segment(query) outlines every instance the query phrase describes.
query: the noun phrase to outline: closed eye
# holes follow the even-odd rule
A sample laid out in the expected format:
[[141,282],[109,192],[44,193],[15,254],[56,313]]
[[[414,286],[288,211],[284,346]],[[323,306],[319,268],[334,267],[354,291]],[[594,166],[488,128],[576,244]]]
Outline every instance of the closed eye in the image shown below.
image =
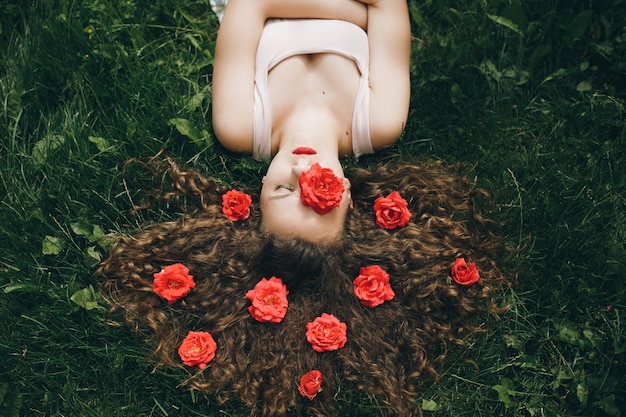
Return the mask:
[[275,186],[274,190],[277,191],[281,189],[284,189],[290,191],[294,191],[294,188],[292,187],[293,186],[280,184]]

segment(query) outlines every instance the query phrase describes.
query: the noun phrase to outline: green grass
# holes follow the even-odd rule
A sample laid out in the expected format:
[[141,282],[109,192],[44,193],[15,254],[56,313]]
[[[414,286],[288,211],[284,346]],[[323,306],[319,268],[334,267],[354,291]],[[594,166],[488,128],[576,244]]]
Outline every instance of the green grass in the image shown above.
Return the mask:
[[[410,2],[413,28],[412,101],[407,132],[398,145],[361,161],[366,164],[398,157],[438,159],[471,164],[477,183],[490,191],[496,203],[491,216],[503,221],[510,243],[525,247],[507,266],[516,276],[516,286],[498,297],[513,307],[499,318],[485,318],[486,333],[474,340],[468,353],[452,350],[437,384],[425,384],[420,399],[426,416],[620,416],[626,409],[626,272],[626,28],[625,1],[426,0]],[[164,147],[170,155],[224,181],[258,183],[263,164],[227,153],[215,141],[210,126],[211,70],[216,24],[207,0],[33,0],[0,2],[0,359],[0,416],[244,416],[249,412],[235,404],[217,408],[212,398],[178,388],[185,375],[179,370],[155,368],[146,361],[150,348],[125,328],[111,328],[92,273],[106,251],[106,233],[133,230],[148,220],[128,211],[152,182],[148,176],[124,164],[129,158],[148,158]],[[337,399],[345,416],[385,415],[379,404],[359,393],[339,392]],[[152,219],[175,214],[154,211]]]

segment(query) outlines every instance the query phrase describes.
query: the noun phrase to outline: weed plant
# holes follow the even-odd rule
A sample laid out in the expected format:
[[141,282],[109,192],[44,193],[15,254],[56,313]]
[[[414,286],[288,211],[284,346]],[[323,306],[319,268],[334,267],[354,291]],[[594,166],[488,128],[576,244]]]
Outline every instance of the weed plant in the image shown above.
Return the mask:
[[[452,350],[437,383],[424,384],[420,398],[423,416],[624,416],[626,408],[626,324],[626,248],[626,0],[409,0],[413,32],[412,101],[408,125],[401,141],[386,151],[361,159],[363,165],[391,159],[413,160],[430,159],[467,163],[477,184],[491,191],[495,203],[489,215],[503,222],[510,243],[524,248],[506,266],[516,284],[499,299],[512,307],[499,317],[485,318],[486,333],[473,340],[468,351]],[[207,0],[3,0],[0,4],[0,378],[0,416],[244,416],[249,412],[235,403],[218,407],[212,398],[183,389],[184,371],[152,367],[147,361],[151,348],[125,328],[112,327],[92,273],[107,250],[107,234],[132,230],[151,220],[177,217],[168,207],[153,210],[145,217],[131,215],[130,208],[141,201],[144,190],[155,185],[149,176],[125,164],[131,158],[148,158],[164,148],[173,158],[228,183],[258,184],[264,166],[250,158],[228,154],[214,139],[210,121],[212,63],[217,23]],[[344,416],[385,416],[384,408],[362,393],[341,391],[336,395]]]

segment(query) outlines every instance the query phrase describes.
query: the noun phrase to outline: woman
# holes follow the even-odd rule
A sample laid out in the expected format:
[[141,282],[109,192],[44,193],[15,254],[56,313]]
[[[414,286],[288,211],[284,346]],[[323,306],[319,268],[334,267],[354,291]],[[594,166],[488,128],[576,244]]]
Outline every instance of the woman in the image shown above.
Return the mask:
[[99,269],[104,296],[132,327],[152,334],[158,363],[189,369],[189,387],[214,394],[218,401],[238,400],[254,413],[270,416],[298,415],[301,408],[318,415],[337,415],[337,393],[362,391],[374,396],[392,415],[409,416],[418,413],[416,398],[420,381],[433,380],[448,344],[462,344],[465,337],[478,330],[473,321],[479,313],[499,311],[493,300],[493,290],[506,283],[497,263],[502,246],[477,208],[482,195],[460,172],[433,163],[381,166],[373,170],[353,169],[344,175],[339,158],[345,155],[358,156],[393,143],[403,130],[409,99],[409,26],[405,0],[230,0],[219,30],[213,81],[213,125],[220,142],[229,149],[271,162],[261,190],[232,190],[194,171],[184,170],[168,158],[157,164],[156,177],[168,171],[173,183],[172,190],[158,190],[170,210],[187,213],[176,221],[157,223],[128,237],[121,236]]
[[[188,387],[215,395],[217,401],[238,401],[251,409],[253,414],[272,416],[299,415],[301,408],[317,415],[337,415],[338,393],[365,392],[387,407],[380,412],[407,417],[418,413],[417,397],[420,384],[437,378],[437,365],[444,359],[448,344],[463,344],[466,337],[477,331],[476,319],[486,312],[499,312],[493,298],[493,291],[506,283],[498,264],[504,246],[491,232],[492,223],[483,217],[478,208],[485,192],[475,188],[460,172],[437,163],[386,165],[370,170],[358,168],[346,172],[352,184],[353,208],[347,212],[344,233],[332,243],[314,243],[292,238],[279,239],[263,230],[256,190],[232,190],[196,172],[180,169],[172,160],[165,160],[154,173],[160,179],[167,170],[173,182],[171,190],[158,190],[173,213],[187,212],[181,219],[154,224],[127,237],[121,235],[99,270],[104,296],[131,326],[153,336],[155,355],[160,364],[183,367],[189,371]],[[227,197],[233,192],[247,192],[252,200],[239,193],[241,204],[231,205]],[[398,217],[384,211],[401,206]]]
[[[217,37],[213,78],[213,126],[219,142],[232,151],[249,153],[259,160],[272,160],[265,178],[261,194],[264,229],[278,236],[293,236],[316,242],[336,240],[340,235],[350,202],[350,184],[345,180],[339,157],[349,155],[359,156],[394,143],[402,132],[407,117],[410,90],[409,79],[410,26],[406,0],[229,0]],[[343,198],[335,210],[322,214],[300,203],[299,177],[317,163],[345,181]]]

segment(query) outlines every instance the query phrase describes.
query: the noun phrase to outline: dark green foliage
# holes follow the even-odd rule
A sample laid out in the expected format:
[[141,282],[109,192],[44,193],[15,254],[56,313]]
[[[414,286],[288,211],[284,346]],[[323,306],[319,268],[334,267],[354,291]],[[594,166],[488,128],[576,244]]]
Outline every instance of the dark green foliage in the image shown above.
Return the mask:
[[[427,416],[620,416],[626,408],[626,336],[621,318],[626,310],[626,116],[626,2],[622,0],[572,1],[504,0],[410,0],[413,29],[412,102],[407,132],[396,147],[361,160],[366,164],[394,158],[425,158],[468,163],[478,184],[490,190],[496,203],[490,215],[503,223],[510,243],[524,248],[507,266],[517,285],[500,298],[512,308],[498,319],[486,318],[487,333],[474,340],[468,352],[451,350],[438,384],[424,386],[420,401]],[[108,233],[135,228],[148,220],[128,211],[154,183],[146,172],[124,163],[131,158],[148,158],[163,149],[177,159],[226,182],[257,184],[264,166],[247,157],[231,155],[215,143],[210,123],[211,69],[217,23],[206,0],[37,0],[0,2],[0,335],[0,416],[78,415],[83,416],[248,415],[235,404],[218,407],[212,399],[179,388],[186,375],[175,369],[154,369],[149,363],[150,346],[124,328],[111,327],[93,275],[97,263],[106,253]],[[383,415],[385,410],[371,399],[346,387],[337,397],[345,415]],[[166,208],[149,213],[155,219],[177,216]]]

